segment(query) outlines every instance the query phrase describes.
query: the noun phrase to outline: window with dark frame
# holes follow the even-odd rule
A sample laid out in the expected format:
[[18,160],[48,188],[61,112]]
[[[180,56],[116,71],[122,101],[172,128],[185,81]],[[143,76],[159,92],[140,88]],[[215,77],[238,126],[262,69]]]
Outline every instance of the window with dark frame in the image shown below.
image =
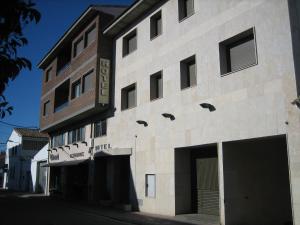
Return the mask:
[[197,80],[196,65],[196,57],[194,56],[192,56],[180,62],[180,67],[181,85],[181,89],[184,89],[189,87],[194,86],[197,84]]
[[123,38],[123,57],[131,53],[137,49],[137,33],[136,29],[135,29]]
[[240,70],[257,64],[256,42],[255,41],[254,28],[245,31],[226,40],[219,43],[220,61],[220,70],[222,75]]
[[51,141],[51,146],[52,148],[61,146],[65,145],[65,137],[64,133],[63,133],[56,135],[52,136]]
[[45,82],[47,82],[51,80],[52,78],[52,68],[49,68],[46,72],[45,78]]
[[71,90],[72,92],[71,97],[72,99],[77,98],[81,95],[81,81],[80,79],[76,81],[72,84],[72,90]]
[[74,43],[74,53],[73,57],[75,57],[81,53],[84,49],[84,40],[82,36],[81,38]]
[[163,82],[162,71],[160,71],[150,76],[150,100],[153,100],[164,97],[163,96]]
[[194,0],[178,0],[179,19],[179,21],[180,21],[192,15],[193,13],[194,15]]
[[43,112],[43,116],[48,116],[50,112],[50,101],[48,101],[44,103]]
[[93,71],[90,71],[90,72],[83,76],[83,80],[82,93],[84,93],[92,89],[93,88],[93,84],[92,80],[93,76]]
[[72,130],[68,132],[68,144],[76,143],[77,142],[85,141],[85,127],[79,127],[81,128],[77,128]]
[[158,12],[150,18],[150,39],[152,39],[162,34],[162,20],[161,11]]
[[136,107],[136,84],[133,84],[129,86],[122,89],[121,92],[121,109],[123,110],[131,108]]
[[95,139],[97,137],[105,136],[107,133],[107,121],[105,120],[100,120],[102,121],[95,122],[94,125],[94,135]]
[[85,37],[85,45],[86,47],[90,45],[96,38],[97,34],[96,30],[96,26],[95,24],[86,32]]

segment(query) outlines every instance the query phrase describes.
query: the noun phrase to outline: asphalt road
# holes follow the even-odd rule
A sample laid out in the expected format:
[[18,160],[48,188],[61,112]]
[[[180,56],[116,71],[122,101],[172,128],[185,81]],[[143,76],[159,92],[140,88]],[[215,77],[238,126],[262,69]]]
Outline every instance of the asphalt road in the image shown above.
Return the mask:
[[12,193],[8,193],[4,191],[0,191],[0,225],[70,225],[132,225],[131,223],[119,221],[108,217],[102,216],[92,212],[82,210],[78,208],[70,203],[64,202],[57,200],[52,199],[48,197],[40,196],[34,196]]

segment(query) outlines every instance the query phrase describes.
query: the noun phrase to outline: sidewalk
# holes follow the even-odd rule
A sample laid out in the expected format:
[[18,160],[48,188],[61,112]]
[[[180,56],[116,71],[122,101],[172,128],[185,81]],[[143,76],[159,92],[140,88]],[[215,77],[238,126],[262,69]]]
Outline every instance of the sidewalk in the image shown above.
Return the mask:
[[201,216],[201,221],[199,221],[199,216],[192,215],[169,216],[165,216],[154,214],[138,212],[128,212],[112,208],[98,206],[94,206],[80,203],[72,203],[71,206],[66,202],[72,209],[81,211],[92,214],[110,218],[111,219],[124,222],[127,222],[131,224],[142,225],[189,225],[193,224],[202,225],[215,225],[219,224],[218,219],[213,216]]

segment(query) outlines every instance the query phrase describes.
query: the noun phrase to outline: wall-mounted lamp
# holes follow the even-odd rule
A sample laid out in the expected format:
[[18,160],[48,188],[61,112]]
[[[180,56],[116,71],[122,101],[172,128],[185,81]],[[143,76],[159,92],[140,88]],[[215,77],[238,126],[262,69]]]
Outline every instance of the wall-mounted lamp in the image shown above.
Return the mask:
[[57,147],[62,150],[64,150],[62,146]]
[[168,118],[173,121],[174,119],[175,121],[175,116],[171,114],[167,113],[163,113],[162,116],[166,118]]
[[215,106],[209,103],[201,103],[200,106],[205,109],[207,109],[211,112],[212,112],[216,110]]
[[81,143],[85,144],[87,147],[88,143],[85,141],[81,141]]
[[51,153],[52,153],[52,150],[50,149],[46,150]]
[[56,151],[57,153],[57,149],[56,148],[52,148],[52,151]]
[[291,103],[296,106],[300,109],[300,96],[297,98],[292,102]]
[[67,148],[70,149],[70,146],[68,145],[63,146]]
[[72,145],[76,146],[78,149],[78,143],[72,143]]
[[140,120],[135,121],[139,124],[145,125],[143,126],[146,127],[148,126],[148,123],[146,121]]

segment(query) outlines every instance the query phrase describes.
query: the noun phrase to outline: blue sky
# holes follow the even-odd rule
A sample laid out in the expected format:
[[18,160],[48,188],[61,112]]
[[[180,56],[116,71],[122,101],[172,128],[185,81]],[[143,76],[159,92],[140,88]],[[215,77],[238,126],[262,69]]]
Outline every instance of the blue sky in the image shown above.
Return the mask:
[[[19,55],[27,57],[32,63],[33,67],[31,71],[23,70],[17,78],[12,82],[10,82],[9,86],[4,93],[7,99],[14,108],[13,114],[10,116],[6,116],[2,121],[23,126],[39,127],[39,116],[42,75],[42,71],[37,68],[36,65],[61,36],[89,5],[94,4],[110,4],[127,5],[131,4],[134,0],[35,0],[36,8],[40,11],[42,16],[41,20],[37,25],[33,23],[28,25],[25,29],[24,33],[30,43],[19,50]],[[0,143],[6,142],[13,128],[9,126],[0,123]],[[5,149],[5,145],[0,144],[0,151]]]

